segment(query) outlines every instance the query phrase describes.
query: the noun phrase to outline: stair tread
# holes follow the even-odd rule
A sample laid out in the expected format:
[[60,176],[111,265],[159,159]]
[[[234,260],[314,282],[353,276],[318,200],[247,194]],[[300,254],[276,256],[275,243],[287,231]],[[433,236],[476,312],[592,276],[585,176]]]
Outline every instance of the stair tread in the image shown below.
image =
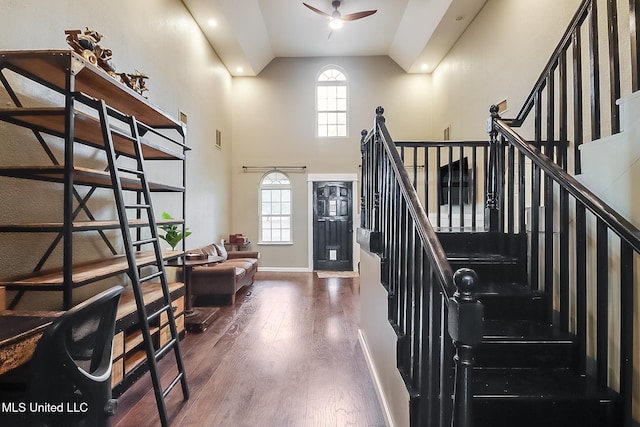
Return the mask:
[[515,256],[497,253],[469,252],[447,252],[447,259],[451,262],[457,262],[468,261],[476,263],[480,263],[481,262],[489,264],[494,263],[518,263],[519,259]]
[[596,399],[600,401],[609,400],[614,401],[618,399],[618,394],[609,389],[599,388],[593,379],[575,374],[572,370],[564,369],[549,370],[535,369],[486,369],[476,368],[472,375],[472,390],[475,398],[483,398],[487,399],[498,398],[538,399],[555,400],[573,400]]
[[506,295],[510,296],[517,295],[542,295],[542,292],[531,290],[529,286],[516,282],[496,282],[488,280],[484,281],[480,277],[480,283],[478,287],[475,291],[478,296],[485,295]]
[[573,342],[575,338],[573,334],[562,332],[558,328],[543,322],[535,322],[524,320],[485,320],[483,324],[484,330],[483,341],[516,340],[530,340],[556,342],[566,341],[567,342]]

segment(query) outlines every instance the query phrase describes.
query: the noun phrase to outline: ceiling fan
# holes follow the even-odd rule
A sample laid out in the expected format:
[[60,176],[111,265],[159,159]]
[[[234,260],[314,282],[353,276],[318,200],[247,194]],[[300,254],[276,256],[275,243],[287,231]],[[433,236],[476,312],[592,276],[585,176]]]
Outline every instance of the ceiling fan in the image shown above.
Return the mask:
[[338,11],[339,6],[340,8],[341,1],[332,1],[332,5],[335,10],[330,14],[329,14],[314,7],[308,4],[303,2],[304,6],[317,13],[330,19],[330,27],[335,30],[340,29],[343,25],[343,21],[352,21],[366,17],[371,15],[377,12],[377,10],[370,10],[364,11],[343,15]]

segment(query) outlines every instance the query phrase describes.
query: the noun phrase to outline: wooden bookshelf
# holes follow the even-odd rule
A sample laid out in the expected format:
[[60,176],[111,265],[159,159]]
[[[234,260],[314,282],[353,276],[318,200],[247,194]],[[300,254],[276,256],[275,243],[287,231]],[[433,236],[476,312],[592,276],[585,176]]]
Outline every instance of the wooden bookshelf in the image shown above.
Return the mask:
[[[15,307],[21,298],[31,297],[35,291],[56,291],[62,293],[62,309],[69,309],[75,301],[73,290],[78,287],[119,275],[125,280],[132,268],[157,269],[161,278],[163,266],[152,251],[135,252],[136,264],[130,266],[125,254],[103,257],[104,251],[96,251],[96,260],[85,262],[75,262],[74,241],[76,232],[99,231],[99,237],[110,251],[116,253],[118,246],[109,240],[117,233],[102,233],[103,229],[132,233],[132,228],[152,227],[144,210],[136,206],[129,207],[129,219],[98,219],[90,211],[90,199],[96,188],[114,189],[115,201],[142,199],[146,165],[142,167],[130,167],[137,161],[175,161],[181,164],[182,173],[174,176],[162,175],[174,183],[147,182],[152,192],[176,193],[181,199],[183,217],[186,209],[186,159],[185,128],[182,122],[171,117],[156,107],[140,94],[113,78],[102,69],[88,62],[72,50],[17,50],[0,51],[0,71],[6,98],[14,104],[0,107],[0,121],[32,132],[22,132],[25,153],[41,148],[51,163],[46,165],[32,164],[28,159],[45,157],[25,155],[27,161],[15,164],[4,160],[0,151],[0,177],[62,184],[51,193],[61,199],[62,207],[58,221],[22,223],[20,217],[7,217],[0,226],[0,233],[50,233],[43,236],[52,242],[30,274],[0,280],[0,285],[14,292],[10,307]],[[133,292],[121,295],[114,344],[113,384],[120,394],[139,377],[147,365],[140,324]],[[144,308],[149,314],[167,307],[160,284],[144,282],[141,286]],[[169,291],[178,325],[183,325],[184,284],[171,283]],[[84,167],[87,159],[111,159],[117,157],[113,165],[121,176],[116,182],[108,171]],[[63,255],[62,267],[40,271],[55,250],[61,248]],[[155,342],[160,343],[164,325],[157,318],[151,327]],[[185,251],[165,251],[161,257],[164,262],[182,256]],[[183,219],[154,221],[156,226],[172,224],[186,226]],[[18,195],[25,203],[37,203],[37,199],[24,192]],[[37,101],[27,94],[50,92]],[[22,85],[34,85],[34,91],[22,91]],[[139,205],[152,204],[149,196]],[[139,141],[141,150],[140,156],[135,152]],[[126,214],[116,209],[120,216]]]

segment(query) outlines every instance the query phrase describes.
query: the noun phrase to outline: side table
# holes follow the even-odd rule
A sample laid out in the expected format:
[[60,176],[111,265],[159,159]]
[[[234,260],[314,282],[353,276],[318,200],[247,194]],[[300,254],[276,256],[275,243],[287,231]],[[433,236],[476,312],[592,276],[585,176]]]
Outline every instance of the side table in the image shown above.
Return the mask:
[[191,258],[183,255],[183,257],[167,261],[166,265],[173,267],[181,267],[183,271],[183,279],[185,286],[185,328],[190,332],[203,332],[216,317],[218,309],[217,307],[199,307],[195,308],[192,306],[190,280],[191,272],[194,267],[218,263],[224,259],[220,256],[210,256],[202,258]]
[[251,250],[251,242],[241,243],[231,243],[225,242],[224,246],[227,251],[246,251]]

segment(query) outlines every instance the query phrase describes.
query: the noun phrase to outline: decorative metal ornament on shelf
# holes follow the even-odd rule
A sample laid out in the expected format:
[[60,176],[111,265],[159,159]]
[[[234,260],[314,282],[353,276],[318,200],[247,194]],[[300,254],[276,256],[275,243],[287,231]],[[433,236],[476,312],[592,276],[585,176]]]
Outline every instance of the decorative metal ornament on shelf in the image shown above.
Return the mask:
[[101,34],[86,27],[84,32],[80,30],[65,30],[66,38],[67,43],[72,47],[74,51],[81,55],[86,61],[104,71],[112,77],[143,96],[148,89],[146,86],[146,80],[148,76],[136,70],[135,73],[117,73],[116,68],[112,61],[113,51],[110,49],[103,48],[99,43],[103,37]]

